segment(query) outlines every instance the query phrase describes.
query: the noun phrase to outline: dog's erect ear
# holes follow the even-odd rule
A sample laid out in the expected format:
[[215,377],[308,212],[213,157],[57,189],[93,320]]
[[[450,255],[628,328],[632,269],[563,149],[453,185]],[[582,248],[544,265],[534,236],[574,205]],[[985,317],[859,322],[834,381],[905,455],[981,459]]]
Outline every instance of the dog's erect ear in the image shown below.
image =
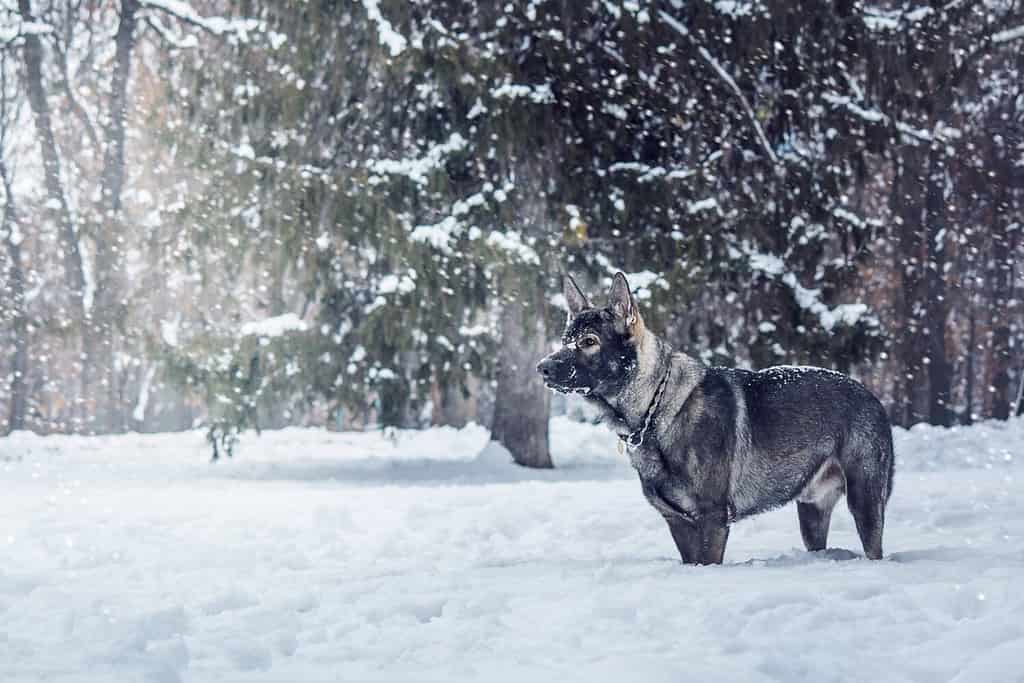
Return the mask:
[[634,336],[639,334],[642,322],[639,313],[625,276],[622,272],[617,272],[614,277],[609,295],[609,307],[616,318],[616,330],[623,334],[627,332]]
[[570,316],[576,316],[582,311],[590,307],[585,296],[577,285],[573,278],[567,272],[564,278],[563,291],[569,310]]

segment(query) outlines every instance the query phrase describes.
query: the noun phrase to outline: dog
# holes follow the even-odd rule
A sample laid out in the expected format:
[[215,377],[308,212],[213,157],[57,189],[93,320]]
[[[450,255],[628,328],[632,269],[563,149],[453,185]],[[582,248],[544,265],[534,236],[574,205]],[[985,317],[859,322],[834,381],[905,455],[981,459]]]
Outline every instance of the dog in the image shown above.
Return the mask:
[[604,420],[619,436],[639,477],[644,497],[666,521],[684,564],[721,564],[732,522],[796,501],[802,539],[808,551],[825,550],[833,507],[844,493],[867,558],[881,559],[885,508],[891,493],[894,469],[892,431],[885,409],[872,393],[850,377],[825,368],[782,366],[758,371],[708,366],[680,352],[646,328],[624,274],[615,274],[606,308],[593,308],[570,275],[565,278],[564,293],[569,313],[560,349],[542,359],[537,368],[549,390],[579,394],[601,411]]

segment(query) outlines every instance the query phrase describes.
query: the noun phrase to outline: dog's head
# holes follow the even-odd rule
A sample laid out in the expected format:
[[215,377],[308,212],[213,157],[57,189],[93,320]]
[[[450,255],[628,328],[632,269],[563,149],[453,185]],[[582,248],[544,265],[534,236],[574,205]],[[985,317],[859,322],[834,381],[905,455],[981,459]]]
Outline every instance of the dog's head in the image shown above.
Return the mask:
[[547,387],[563,393],[594,394],[607,397],[617,394],[635,375],[637,364],[637,344],[644,332],[643,322],[624,275],[620,272],[615,275],[609,294],[608,306],[601,308],[592,307],[571,276],[565,275],[564,292],[569,310],[566,328],[561,340],[562,347],[542,360],[537,367]]

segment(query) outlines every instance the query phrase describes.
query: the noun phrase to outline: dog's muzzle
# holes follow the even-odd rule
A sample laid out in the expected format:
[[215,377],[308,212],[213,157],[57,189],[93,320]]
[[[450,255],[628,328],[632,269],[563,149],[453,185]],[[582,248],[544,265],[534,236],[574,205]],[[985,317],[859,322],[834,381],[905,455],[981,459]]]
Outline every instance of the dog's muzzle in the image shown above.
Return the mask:
[[545,381],[547,381],[555,376],[558,369],[561,363],[557,360],[549,356],[540,361],[537,367],[537,371],[541,374]]
[[571,363],[561,358],[555,353],[543,359],[537,366],[537,371],[542,377],[547,388],[563,393],[579,393],[586,394],[590,392],[590,387],[579,387],[574,385],[575,373]]

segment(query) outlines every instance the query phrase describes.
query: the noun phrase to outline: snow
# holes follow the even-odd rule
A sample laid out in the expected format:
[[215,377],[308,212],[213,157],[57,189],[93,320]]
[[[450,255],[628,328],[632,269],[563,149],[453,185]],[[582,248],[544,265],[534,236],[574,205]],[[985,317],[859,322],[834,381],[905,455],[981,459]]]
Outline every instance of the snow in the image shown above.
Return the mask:
[[450,243],[453,236],[458,231],[460,226],[458,220],[453,216],[447,216],[435,224],[428,224],[418,225],[410,231],[410,240],[428,244],[447,253],[451,251]]
[[992,43],[999,44],[1020,39],[1024,39],[1024,25],[1004,30],[997,33],[992,36]]
[[701,212],[714,210],[718,208],[718,204],[717,199],[713,197],[709,197],[689,204],[687,208],[687,212],[690,216]]
[[880,123],[888,120],[885,114],[875,109],[868,109],[854,103],[850,97],[846,96],[840,96],[834,93],[826,92],[821,96],[825,101],[836,107],[840,107],[844,108],[856,116],[870,123]]
[[279,337],[290,331],[306,331],[309,327],[299,316],[293,313],[288,313],[259,321],[249,322],[242,325],[240,331],[242,336]]
[[817,317],[822,328],[827,331],[831,331],[838,324],[852,326],[868,315],[869,309],[866,304],[858,303],[840,304],[834,307],[830,308],[820,300],[820,290],[803,287],[793,273],[785,273],[781,279],[783,283],[790,287],[793,292],[797,305]]
[[[750,268],[767,276],[777,278],[791,290],[797,305],[816,317],[824,330],[830,332],[838,325],[852,326],[864,319],[869,325],[875,322],[871,315],[870,307],[863,303],[845,303],[830,307],[820,300],[821,290],[804,287],[794,273],[788,271],[783,260],[777,255],[759,252],[744,241],[738,249],[734,247],[729,250],[733,258],[745,257]],[[854,214],[843,215],[842,210],[838,209],[833,212],[849,220],[858,219]]]
[[688,169],[680,169],[669,171],[663,167],[650,165],[637,162],[616,162],[609,166],[608,170],[613,173],[622,172],[636,173],[637,177],[636,180],[640,183],[646,183],[658,178],[679,179],[683,179],[695,175],[695,171]]
[[397,291],[401,294],[406,294],[416,290],[415,280],[408,274],[402,274],[401,276],[394,274],[389,274],[382,277],[378,285],[378,292],[382,294],[390,294]]
[[393,26],[383,15],[379,6],[379,0],[362,0],[367,13],[368,18],[376,24],[380,43],[388,49],[391,57],[397,57],[407,48],[408,42],[406,38],[395,30]]
[[179,340],[179,334],[181,318],[180,313],[172,320],[160,320],[160,335],[163,342],[171,347],[177,347]]
[[536,104],[546,104],[554,102],[554,96],[549,84],[539,84],[535,85],[521,84],[517,84],[506,82],[491,90],[491,96],[496,99],[507,99],[512,100],[521,98],[526,99]]
[[841,680],[1018,680],[1024,657],[1024,594],[1016,588],[1024,567],[1024,508],[1020,493],[1024,420],[945,430],[926,426],[896,431],[897,477],[886,528],[886,561],[864,561],[845,505],[837,507],[827,553],[803,552],[793,506],[739,523],[733,529],[723,567],[681,566],[664,524],[643,499],[634,475],[606,429],[557,418],[551,422],[555,471],[517,469],[479,426],[396,433],[336,433],[296,428],[244,437],[236,459],[211,465],[201,433],[89,437],[14,435],[0,440],[0,541],[6,548],[0,575],[0,681],[428,680]]
[[[643,270],[634,272],[622,272],[626,279],[635,297],[640,300],[650,300],[652,293],[652,288],[656,285],[665,291],[670,288],[668,281],[663,276],[649,270]],[[623,270],[615,265],[611,260],[602,254],[595,254],[594,259],[610,276],[603,279],[603,283],[606,288],[610,288],[614,276]],[[568,305],[563,302],[556,304],[568,311]]]
[[499,230],[492,230],[487,239],[488,244],[517,258],[524,263],[539,265],[540,261],[539,257],[535,250],[523,241],[523,236],[518,231],[510,230],[503,232]]

